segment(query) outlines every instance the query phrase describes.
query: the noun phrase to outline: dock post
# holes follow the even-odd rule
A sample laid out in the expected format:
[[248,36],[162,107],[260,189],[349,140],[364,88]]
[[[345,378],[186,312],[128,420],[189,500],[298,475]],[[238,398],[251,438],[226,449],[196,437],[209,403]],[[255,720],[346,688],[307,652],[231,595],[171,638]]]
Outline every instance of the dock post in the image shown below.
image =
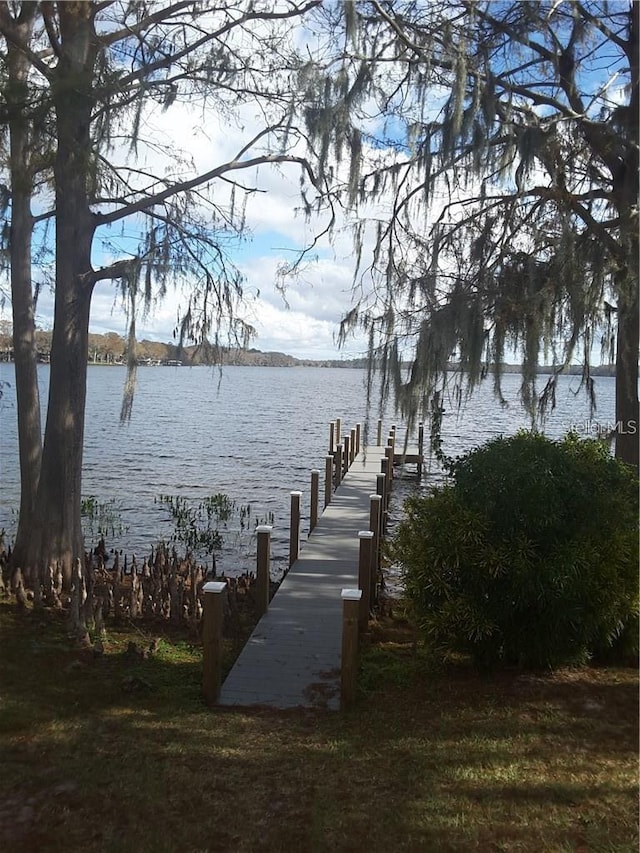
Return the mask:
[[227,584],[223,582],[212,581],[204,584],[203,589],[204,596],[203,619],[203,691],[206,703],[210,707],[216,704],[220,693],[222,653],[223,598],[222,594]]
[[368,623],[370,608],[369,604],[370,598],[371,579],[372,545],[374,534],[372,531],[367,530],[358,532],[359,543],[358,586],[363,593],[360,601],[359,614],[359,628],[360,632],[366,631]]
[[336,446],[340,444],[341,440],[341,419],[336,417],[335,426],[335,438]]
[[391,487],[391,482],[393,478],[393,472],[394,450],[393,446],[388,443],[385,447],[384,454],[388,462],[388,468],[386,472],[388,476],[389,486],[389,490]]
[[329,447],[328,452],[333,455],[335,448],[335,421],[331,421],[329,427]]
[[333,469],[334,459],[333,454],[325,456],[325,488],[324,507],[326,508],[329,504],[331,500],[333,482]]
[[351,456],[350,451],[350,434],[345,434],[343,441],[343,476],[348,472],[350,465],[350,460]]
[[358,589],[342,589],[341,596],[343,603],[342,632],[341,677],[341,709],[344,710],[353,705],[355,700],[357,667],[358,637],[358,615],[362,591]]
[[298,491],[291,491],[290,495],[291,501],[290,539],[289,556],[289,569],[298,558],[300,540],[300,503],[302,492]]
[[384,457],[381,461],[381,469],[384,479],[382,511],[382,526],[383,532],[386,532],[388,521],[388,512],[391,483],[388,474],[388,459]]
[[269,603],[270,581],[270,538],[272,529],[272,525],[260,525],[256,528],[257,538],[256,581],[256,597],[257,601],[256,612],[259,619],[267,611]]
[[352,465],[354,461],[357,452],[356,449],[356,429],[355,427],[351,429],[350,454],[350,465]]
[[311,485],[310,508],[310,520],[309,533],[313,530],[317,524],[318,518],[319,482],[319,469],[312,469],[311,474]]
[[343,449],[342,444],[338,444],[336,449],[335,466],[335,473],[336,487],[341,483],[342,479],[342,472],[343,460],[342,462]]
[[361,423],[356,423],[356,439],[355,454],[358,455],[360,451],[361,447],[362,427]]
[[381,511],[382,497],[378,494],[370,494],[370,521],[369,528],[374,534],[372,545],[371,576],[370,607],[373,607],[377,600],[377,588],[378,574],[380,567],[381,525],[381,521],[382,515]]
[[422,474],[424,455],[424,426],[423,422],[420,422],[418,428],[418,454],[419,458],[418,462],[417,471],[418,480],[421,480]]
[[382,444],[382,419],[378,419],[377,424],[377,446],[381,446]]

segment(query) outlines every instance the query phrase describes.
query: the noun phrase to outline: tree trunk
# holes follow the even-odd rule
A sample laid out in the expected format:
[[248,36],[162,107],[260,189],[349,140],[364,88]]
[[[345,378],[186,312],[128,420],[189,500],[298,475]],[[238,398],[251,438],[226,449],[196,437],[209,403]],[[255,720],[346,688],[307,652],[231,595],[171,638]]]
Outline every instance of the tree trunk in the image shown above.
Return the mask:
[[639,409],[638,386],[638,355],[640,344],[640,324],[638,290],[638,280],[628,282],[629,288],[619,288],[617,315],[618,324],[616,362],[616,421],[615,454],[617,458],[639,471]]
[[96,49],[90,3],[84,2],[58,3],[60,34],[60,55],[52,87],[57,129],[57,150],[54,170],[56,185],[56,286],[48,403],[34,535],[36,566],[59,562],[62,567],[65,586],[69,586],[73,567],[78,559],[85,563],[81,523],[81,497],[90,302],[94,283],[91,262],[91,249],[95,226],[87,195],[91,165],[90,126],[92,103],[91,88]]
[[637,215],[639,160],[638,146],[639,116],[639,62],[640,2],[634,0],[629,9],[629,51],[630,85],[628,115],[624,133],[627,138],[624,158],[612,169],[614,194],[621,223],[622,243],[625,253],[616,276],[617,310],[616,393],[616,427],[615,456],[635,469],[637,474],[639,469],[639,436],[638,357],[640,342],[639,290],[640,286],[638,219]]
[[[33,178],[30,160],[30,129],[27,114],[29,60],[21,50],[8,42],[7,49],[8,84],[6,91],[9,114],[11,201],[10,253],[14,359],[16,390],[21,492],[19,518],[13,553],[13,565],[26,567],[27,551],[33,525],[42,449],[40,404],[38,387],[35,330],[35,316],[31,272],[32,219],[30,206]],[[35,4],[24,3],[15,29],[25,45],[30,42],[36,8]]]

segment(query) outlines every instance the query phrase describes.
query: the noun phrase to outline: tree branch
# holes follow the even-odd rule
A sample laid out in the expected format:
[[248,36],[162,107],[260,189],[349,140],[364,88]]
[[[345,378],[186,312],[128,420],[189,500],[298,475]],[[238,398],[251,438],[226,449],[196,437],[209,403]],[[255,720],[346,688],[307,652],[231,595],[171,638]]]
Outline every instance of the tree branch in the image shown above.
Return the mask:
[[175,195],[204,185],[231,172],[252,168],[261,165],[270,165],[284,163],[298,163],[306,173],[311,183],[318,189],[318,183],[310,164],[306,158],[287,154],[270,154],[260,155],[247,160],[240,159],[259,139],[276,129],[272,127],[261,131],[237,153],[236,158],[190,180],[173,184],[162,191],[151,195],[129,204],[116,211],[96,215],[96,222],[97,226],[108,224],[121,220],[135,213],[140,212],[161,203]]

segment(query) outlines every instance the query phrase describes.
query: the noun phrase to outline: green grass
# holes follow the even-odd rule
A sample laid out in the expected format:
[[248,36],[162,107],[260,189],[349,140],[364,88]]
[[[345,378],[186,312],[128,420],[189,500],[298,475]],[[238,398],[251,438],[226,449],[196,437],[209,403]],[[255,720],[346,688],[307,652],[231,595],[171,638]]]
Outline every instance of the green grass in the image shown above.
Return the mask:
[[[144,641],[139,630],[109,628],[103,657],[73,649],[57,616],[18,615],[12,606],[0,603],[0,849],[12,851],[59,851],[155,853],[201,851],[318,851],[609,851],[637,851],[637,672],[622,668],[570,670],[550,675],[479,675],[463,664],[438,669],[421,653],[409,624],[396,619],[374,627],[363,661],[357,706],[347,714],[300,711],[206,709],[201,697],[201,654],[198,645],[181,636],[164,636],[157,653],[148,660],[133,660],[124,653],[129,640]],[[136,676],[150,686],[130,693],[122,689],[127,676]],[[230,666],[235,649],[228,647],[225,665]]]

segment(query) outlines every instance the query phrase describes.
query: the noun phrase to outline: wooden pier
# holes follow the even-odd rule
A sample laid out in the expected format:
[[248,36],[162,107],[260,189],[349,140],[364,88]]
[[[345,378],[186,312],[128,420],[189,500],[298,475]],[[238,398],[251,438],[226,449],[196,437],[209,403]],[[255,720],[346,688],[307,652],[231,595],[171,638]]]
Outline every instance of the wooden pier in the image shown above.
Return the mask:
[[[362,582],[362,549],[370,546],[374,573],[381,530],[371,531],[374,507],[380,519],[389,492],[382,494],[387,475],[381,478],[390,458],[397,462],[415,461],[420,471],[422,464],[422,446],[405,453],[395,453],[392,440],[382,447],[379,425],[377,445],[360,448],[360,427],[340,441],[340,424],[333,422],[326,470],[333,480],[325,489],[325,502],[330,499],[315,525],[312,494],[312,529],[308,538],[298,550],[296,522],[292,526],[291,545],[294,557],[289,570],[221,688],[218,703],[225,706],[314,707],[337,709],[341,703],[341,663],[343,635],[343,590],[366,586],[359,611],[365,626],[374,592],[375,579]],[[292,513],[300,500],[297,492],[292,494]],[[317,471],[312,481],[317,489]]]

